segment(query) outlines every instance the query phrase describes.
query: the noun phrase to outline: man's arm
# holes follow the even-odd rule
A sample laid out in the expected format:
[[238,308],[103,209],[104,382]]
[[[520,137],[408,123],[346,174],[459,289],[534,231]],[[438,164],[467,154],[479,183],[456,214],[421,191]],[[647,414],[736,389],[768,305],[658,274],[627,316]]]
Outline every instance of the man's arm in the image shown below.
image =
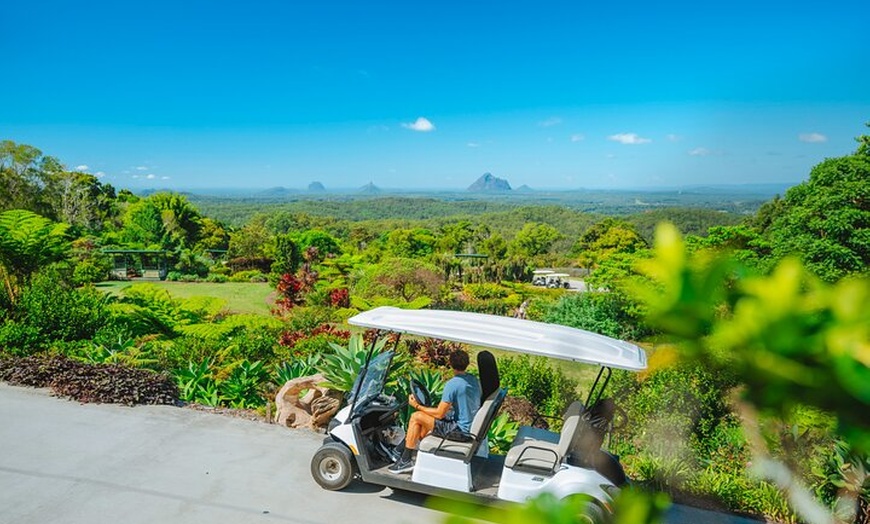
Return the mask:
[[421,405],[417,402],[413,395],[409,395],[409,405],[416,410],[429,415],[437,419],[443,419],[451,409],[451,403],[442,400],[437,407],[429,407]]

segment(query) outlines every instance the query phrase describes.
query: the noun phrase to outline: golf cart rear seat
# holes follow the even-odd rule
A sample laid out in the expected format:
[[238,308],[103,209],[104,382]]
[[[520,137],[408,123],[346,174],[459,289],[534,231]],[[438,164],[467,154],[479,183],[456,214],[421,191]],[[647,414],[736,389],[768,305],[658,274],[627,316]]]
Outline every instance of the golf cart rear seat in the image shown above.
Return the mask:
[[512,444],[504,465],[512,469],[535,472],[543,472],[550,473],[556,471],[568,453],[572,443],[582,426],[585,419],[582,415],[585,409],[581,401],[574,401],[566,410],[561,432],[557,433],[542,429],[526,426],[520,429]]

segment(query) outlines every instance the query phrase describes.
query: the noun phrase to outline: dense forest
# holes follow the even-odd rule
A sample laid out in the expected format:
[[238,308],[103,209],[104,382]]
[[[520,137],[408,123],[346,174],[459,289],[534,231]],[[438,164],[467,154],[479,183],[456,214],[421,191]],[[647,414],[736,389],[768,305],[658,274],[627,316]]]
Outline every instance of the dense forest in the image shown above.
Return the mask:
[[[805,518],[806,503],[848,520],[867,519],[868,484],[855,472],[870,471],[870,314],[866,305],[870,299],[870,137],[861,136],[855,153],[819,163],[804,182],[763,203],[717,206],[708,193],[696,207],[588,207],[556,201],[453,199],[404,195],[263,201],[209,198],[165,192],[142,195],[114,187],[89,174],[71,171],[35,147],[4,140],[0,151],[0,379],[45,384],[46,368],[70,380],[106,383],[97,370],[118,369],[145,374],[149,387],[136,387],[139,374],[123,375],[133,392],[117,401],[117,391],[90,393],[103,401],[146,402],[182,401],[260,410],[284,381],[319,371],[340,391],[347,391],[359,366],[358,337],[344,322],[352,314],[375,306],[432,307],[510,315],[525,301],[530,319],[564,324],[643,344],[651,354],[649,371],[640,377],[617,372],[612,389],[632,423],[613,432],[609,450],[621,455],[631,478],[673,497],[793,523]],[[498,360],[515,407],[502,413],[490,441],[501,452],[531,412],[558,416],[589,378],[575,369],[536,359],[504,357]],[[443,384],[445,347],[435,341],[404,341],[404,370],[437,390]],[[266,286],[271,314],[238,313],[208,291],[229,282]],[[586,276],[587,294],[532,286],[533,269],[563,267]],[[201,283],[202,295],[179,299],[169,287],[143,280],[154,267],[165,280]],[[118,293],[107,293],[99,286],[112,277],[135,282]],[[784,465],[788,482],[749,463]]]

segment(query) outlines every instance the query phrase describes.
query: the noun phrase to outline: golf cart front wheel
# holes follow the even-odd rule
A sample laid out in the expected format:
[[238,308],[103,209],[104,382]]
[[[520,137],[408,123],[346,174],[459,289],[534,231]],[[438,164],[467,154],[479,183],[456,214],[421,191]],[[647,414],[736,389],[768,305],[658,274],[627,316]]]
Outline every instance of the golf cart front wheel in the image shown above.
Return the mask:
[[353,479],[355,472],[355,462],[350,450],[345,446],[336,442],[325,443],[317,452],[312,459],[310,470],[315,481],[323,488],[329,490],[340,490],[346,487]]

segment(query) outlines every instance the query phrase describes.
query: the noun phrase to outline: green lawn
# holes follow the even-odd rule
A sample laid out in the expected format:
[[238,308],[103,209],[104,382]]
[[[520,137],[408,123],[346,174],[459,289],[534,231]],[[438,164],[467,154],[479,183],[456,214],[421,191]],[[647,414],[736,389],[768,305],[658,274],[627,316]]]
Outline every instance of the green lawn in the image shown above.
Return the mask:
[[[174,298],[182,299],[197,296],[208,296],[226,300],[228,309],[236,313],[249,313],[269,315],[272,302],[270,295],[273,291],[267,283],[216,283],[149,281],[147,282],[167,289]],[[128,281],[108,281],[97,284],[96,288],[118,295],[121,290],[135,283]]]

